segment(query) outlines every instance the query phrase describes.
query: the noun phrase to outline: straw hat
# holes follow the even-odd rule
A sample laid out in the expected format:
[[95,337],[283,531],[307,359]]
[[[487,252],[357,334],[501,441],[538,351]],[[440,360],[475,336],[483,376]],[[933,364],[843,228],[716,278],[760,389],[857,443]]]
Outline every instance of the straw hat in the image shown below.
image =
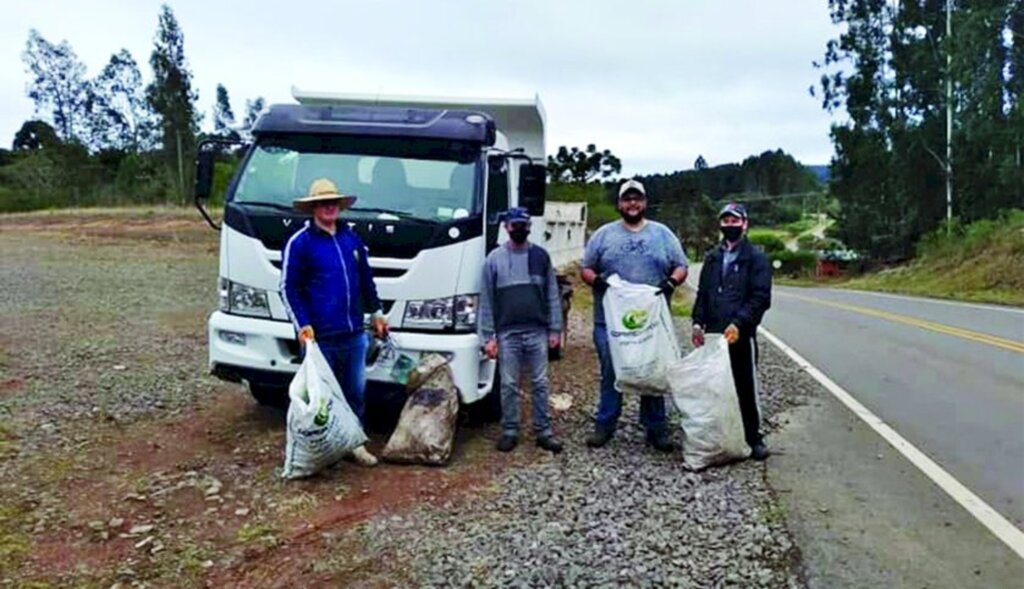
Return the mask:
[[356,201],[357,197],[353,195],[345,195],[341,194],[336,184],[328,178],[320,178],[313,181],[309,189],[308,195],[302,198],[296,199],[293,203],[294,208],[303,212],[310,212],[316,204],[325,202],[338,201],[340,208],[348,208]]

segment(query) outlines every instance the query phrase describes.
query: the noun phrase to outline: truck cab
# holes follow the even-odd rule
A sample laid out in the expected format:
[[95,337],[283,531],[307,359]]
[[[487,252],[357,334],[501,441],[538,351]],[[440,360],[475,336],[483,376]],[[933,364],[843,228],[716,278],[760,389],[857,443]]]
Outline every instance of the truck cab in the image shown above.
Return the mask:
[[[298,104],[273,105],[261,115],[252,130],[253,140],[227,190],[220,240],[219,307],[208,320],[209,362],[212,373],[222,379],[246,383],[256,399],[267,404],[284,401],[288,384],[301,361],[295,331],[281,295],[282,247],[311,219],[293,210],[292,200],[304,195],[313,179],[327,177],[358,200],[340,218],[363,239],[385,314],[392,329],[390,352],[367,366],[368,385],[401,385],[400,363],[413,364],[425,353],[438,352],[448,357],[462,401],[471,404],[487,396],[496,385],[496,364],[482,355],[476,321],[482,269],[485,255],[505,239],[498,214],[511,206],[526,206],[544,228],[544,111],[538,99],[481,101],[410,97],[386,97],[307,92],[292,88]],[[539,231],[535,222],[534,241],[549,241],[556,260],[584,238],[578,225],[575,240],[554,229]],[[203,179],[209,177],[213,159],[200,153],[196,203],[201,205]]]

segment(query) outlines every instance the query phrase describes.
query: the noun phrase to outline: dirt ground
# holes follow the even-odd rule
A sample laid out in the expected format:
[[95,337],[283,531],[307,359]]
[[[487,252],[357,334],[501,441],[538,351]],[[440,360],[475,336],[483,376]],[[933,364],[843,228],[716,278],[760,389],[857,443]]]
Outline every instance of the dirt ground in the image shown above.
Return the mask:
[[[345,577],[400,562],[400,555],[363,557],[360,545],[338,549],[336,539],[368,518],[427,504],[442,506],[487,495],[489,482],[506,468],[537,457],[532,446],[510,456],[494,453],[495,426],[462,426],[451,466],[440,468],[383,465],[370,471],[346,462],[308,481],[286,482],[279,478],[285,437],[283,413],[257,406],[240,386],[222,383],[206,374],[205,319],[216,304],[217,236],[191,211],[153,210],[58,213],[0,217],[0,495],[0,587],[292,587],[298,574],[306,587],[343,586]],[[590,339],[571,334],[565,364],[579,369],[554,372],[553,392],[561,395],[593,385],[593,354],[579,343]],[[380,448],[384,440],[374,438],[370,449]],[[579,315],[572,322],[583,332]],[[391,580],[401,580],[400,566]]]

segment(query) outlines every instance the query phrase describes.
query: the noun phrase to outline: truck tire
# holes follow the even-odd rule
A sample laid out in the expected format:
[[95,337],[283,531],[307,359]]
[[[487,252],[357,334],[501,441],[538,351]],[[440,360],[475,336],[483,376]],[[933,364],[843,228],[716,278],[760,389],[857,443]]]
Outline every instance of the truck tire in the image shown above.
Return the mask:
[[365,394],[365,411],[364,425],[367,432],[380,433],[390,436],[396,427],[408,396],[403,385],[392,383],[368,382]]
[[249,387],[251,395],[260,405],[285,410],[287,409],[290,402],[289,396],[286,388],[251,383]]

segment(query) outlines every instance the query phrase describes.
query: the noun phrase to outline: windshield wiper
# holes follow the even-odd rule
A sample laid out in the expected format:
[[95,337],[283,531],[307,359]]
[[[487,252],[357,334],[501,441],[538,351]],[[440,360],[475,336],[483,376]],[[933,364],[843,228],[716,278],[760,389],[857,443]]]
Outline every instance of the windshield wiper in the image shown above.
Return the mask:
[[348,210],[356,212],[371,213],[375,213],[395,216],[403,220],[409,220],[424,223],[434,223],[433,220],[422,218],[405,211],[375,207],[350,207]]
[[237,204],[241,205],[266,207],[284,211],[295,212],[294,208],[290,205],[286,205],[279,203],[256,201],[231,201]]

